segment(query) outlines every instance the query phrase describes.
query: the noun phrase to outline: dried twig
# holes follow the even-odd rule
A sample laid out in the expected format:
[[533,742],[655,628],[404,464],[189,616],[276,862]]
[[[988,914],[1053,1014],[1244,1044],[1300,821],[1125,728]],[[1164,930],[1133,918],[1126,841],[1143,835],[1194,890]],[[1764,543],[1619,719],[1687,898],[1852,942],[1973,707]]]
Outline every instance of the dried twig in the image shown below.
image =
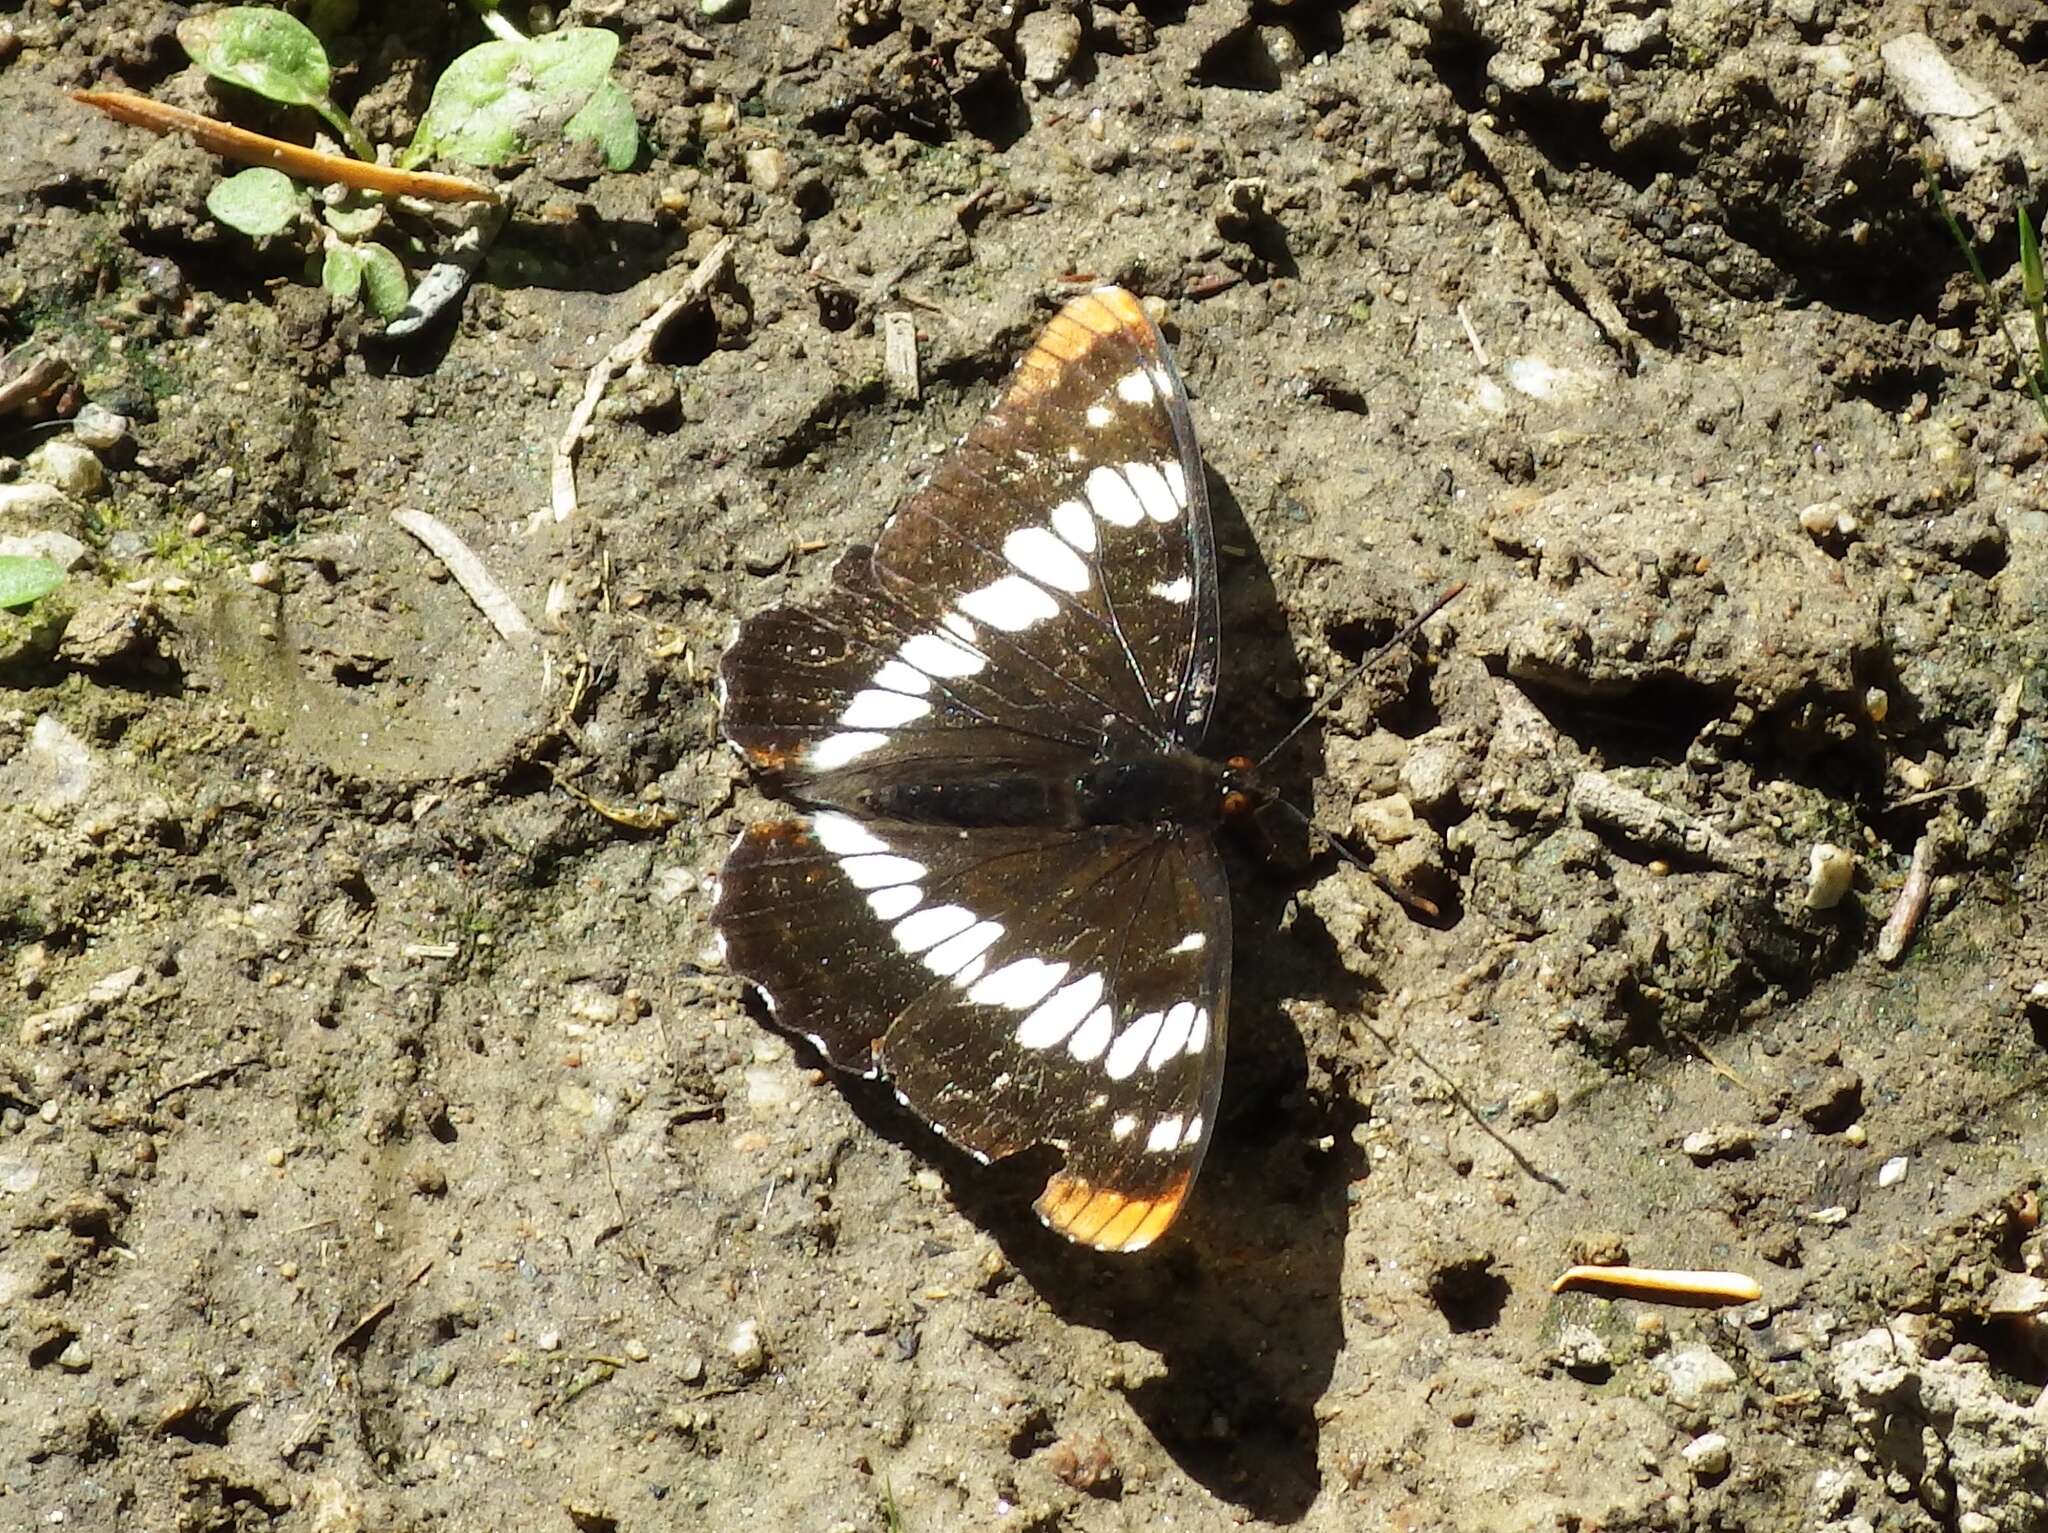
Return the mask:
[[1554,280],[1576,300],[1631,369],[1636,363],[1641,343],[1600,278],[1565,237],[1526,162],[1526,151],[1509,143],[1476,120],[1466,124],[1467,137],[1487,165]]
[[1570,1267],[1553,1282],[1552,1292],[1585,1291],[1608,1297],[1624,1297],[1696,1307],[1713,1307],[1752,1302],[1762,1297],[1762,1286],[1750,1276],[1735,1272],[1642,1268],[1626,1266],[1579,1265]]
[[529,639],[533,631],[516,603],[456,534],[431,514],[407,508],[394,511],[391,518],[440,558],[458,584],[507,642]]
[[565,522],[577,513],[575,458],[581,441],[612,376],[645,358],[657,337],[679,311],[697,301],[721,278],[736,246],[732,235],[720,240],[673,293],[668,296],[597,364],[590,376],[583,395],[555,449],[551,477],[551,507],[554,521]]
[[1879,960],[1888,965],[1898,962],[1909,944],[1930,901],[1937,844],[1935,832],[1930,828],[1917,840],[1907,876],[1877,939],[1876,950]]
[[263,1062],[263,1056],[251,1056],[219,1065],[186,1078],[164,1088],[151,1097],[150,1104],[154,1108],[178,1093],[217,1082]]
[[405,1282],[397,1292],[380,1301],[364,1314],[329,1350],[332,1358],[361,1339],[367,1339],[367,1334],[383,1319],[395,1310],[398,1300],[405,1292],[420,1283],[434,1267],[434,1260],[428,1259]]
[[274,168],[299,179],[317,184],[335,183],[394,196],[410,196],[437,202],[499,202],[500,194],[493,188],[462,177],[397,169],[297,145],[128,92],[115,90],[83,90],[71,92],[72,99],[97,109],[119,121],[160,133],[178,132],[209,152],[244,164]]

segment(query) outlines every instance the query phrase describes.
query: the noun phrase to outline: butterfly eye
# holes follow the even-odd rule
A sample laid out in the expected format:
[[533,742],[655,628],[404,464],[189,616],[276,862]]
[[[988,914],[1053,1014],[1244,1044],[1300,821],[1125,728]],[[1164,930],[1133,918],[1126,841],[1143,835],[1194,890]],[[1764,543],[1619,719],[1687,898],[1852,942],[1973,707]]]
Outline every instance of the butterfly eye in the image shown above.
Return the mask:
[[1253,802],[1249,794],[1240,790],[1230,790],[1224,794],[1221,805],[1222,814],[1227,819],[1240,819],[1250,814],[1253,808]]
[[1244,755],[1234,755],[1226,759],[1225,766],[1233,772],[1250,773],[1256,769],[1256,765],[1252,759]]

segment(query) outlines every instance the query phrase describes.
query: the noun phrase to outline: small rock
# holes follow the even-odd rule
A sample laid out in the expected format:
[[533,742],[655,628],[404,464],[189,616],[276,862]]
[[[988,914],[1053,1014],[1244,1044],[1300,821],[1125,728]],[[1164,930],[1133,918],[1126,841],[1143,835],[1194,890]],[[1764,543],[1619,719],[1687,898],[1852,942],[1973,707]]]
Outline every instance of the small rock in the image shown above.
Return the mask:
[[1107,1444],[1101,1437],[1091,1434],[1060,1438],[1040,1454],[1040,1461],[1054,1477],[1071,1488],[1088,1493],[1110,1493],[1121,1483],[1121,1473]]
[[1993,1279],[1986,1290],[1985,1299],[1986,1310],[1994,1318],[2025,1318],[2048,1315],[2048,1279],[2023,1273],[2003,1272]]
[[899,0],[838,0],[835,10],[840,24],[852,33],[875,33],[894,26],[900,15]]
[[764,146],[748,150],[744,157],[747,179],[750,185],[763,192],[774,192],[782,186],[786,178],[786,156],[781,149],[771,146]]
[[144,970],[138,966],[131,966],[107,974],[93,984],[87,991],[87,999],[95,1005],[104,1006],[110,1005],[127,995],[141,979]]
[[705,21],[725,21],[743,19],[748,10],[748,0],[699,0],[699,14]]
[[728,1340],[727,1351],[736,1369],[743,1374],[751,1375],[760,1372],[767,1360],[767,1351],[761,1336],[758,1322],[752,1319],[744,1319],[735,1326]]
[[1402,792],[1414,808],[1424,814],[1433,816],[1456,809],[1461,793],[1461,782],[1469,763],[1466,754],[1452,741],[1423,739],[1413,743],[1400,768],[1399,781]]
[[277,588],[281,580],[281,571],[273,561],[266,559],[260,559],[251,563],[247,569],[247,577],[252,584],[262,589],[268,590]]
[[1603,1380],[1611,1374],[1613,1366],[1612,1354],[1607,1342],[1588,1326],[1581,1324],[1568,1324],[1561,1329],[1552,1356],[1556,1364],[1574,1377],[1596,1382]]
[[1707,1480],[1718,1479],[1727,1473],[1731,1464],[1730,1444],[1725,1435],[1718,1432],[1709,1432],[1694,1439],[1681,1449],[1681,1454],[1696,1479]]
[[1355,806],[1352,815],[1353,826],[1358,832],[1379,845],[1392,846],[1405,841],[1415,834],[1417,821],[1412,807],[1404,795],[1394,794]]
[[411,1174],[412,1185],[419,1195],[427,1197],[439,1197],[445,1195],[449,1185],[445,1171],[438,1165],[431,1163],[422,1163],[413,1167]]
[[94,497],[104,491],[106,483],[105,470],[98,456],[89,448],[76,441],[60,439],[46,444],[29,458],[29,470],[68,495],[80,498]]
[[1666,1380],[1668,1398],[1678,1405],[1690,1408],[1700,1405],[1709,1397],[1733,1386],[1738,1378],[1733,1367],[1705,1346],[1695,1346],[1674,1351],[1655,1360],[1652,1365]]
[[92,1361],[89,1353],[80,1340],[74,1339],[60,1352],[56,1360],[59,1367],[68,1372],[81,1373],[91,1370]]
[[1851,851],[1830,843],[1818,843],[1811,848],[1805,907],[1812,910],[1827,910],[1835,908],[1848,893],[1853,879],[1855,860]]
[[1737,1124],[1719,1124],[1698,1130],[1686,1136],[1681,1146],[1683,1153],[1696,1164],[1705,1165],[1716,1161],[1748,1158],[1754,1155],[1758,1135],[1753,1128]]
[[534,1345],[540,1352],[553,1353],[560,1349],[562,1342],[561,1333],[555,1329],[539,1333],[534,1339]]
[[1525,1127],[1551,1121],[1556,1115],[1559,1105],[1556,1093],[1548,1088],[1530,1088],[1517,1093],[1509,1102],[1509,1115],[1512,1126]]
[[0,536],[0,555],[45,559],[69,574],[90,560],[91,550],[84,542],[64,532],[48,529],[17,536]]
[[1083,33],[1079,19],[1068,11],[1038,11],[1027,17],[1017,31],[1017,44],[1026,80],[1042,87],[1056,84],[1070,73],[1080,55]]
[[83,510],[52,483],[22,483],[0,484],[0,518],[22,522],[46,522],[62,519],[78,522],[83,520]]
[[1889,1188],[1903,1181],[1907,1173],[1909,1165],[1908,1157],[1896,1156],[1886,1160],[1880,1168],[1877,1177],[1877,1185],[1881,1188]]
[[159,642],[165,631],[160,614],[148,599],[125,592],[86,602],[68,622],[58,650],[59,658],[70,666],[90,670],[132,665],[160,658]]
[[703,1380],[705,1373],[705,1361],[700,1355],[692,1354],[683,1359],[677,1369],[678,1377],[686,1384],[695,1385]]
[[98,453],[117,447],[127,436],[129,429],[128,418],[97,403],[87,403],[79,411],[72,423],[72,434],[83,446]]

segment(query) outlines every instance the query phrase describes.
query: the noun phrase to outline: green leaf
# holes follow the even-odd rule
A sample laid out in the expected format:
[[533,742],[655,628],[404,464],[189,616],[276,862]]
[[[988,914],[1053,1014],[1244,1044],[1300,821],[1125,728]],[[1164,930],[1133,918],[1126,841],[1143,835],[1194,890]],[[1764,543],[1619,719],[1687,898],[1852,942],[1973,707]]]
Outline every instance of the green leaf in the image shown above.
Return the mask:
[[385,208],[381,201],[359,201],[352,198],[340,205],[323,207],[321,216],[324,222],[345,240],[359,241],[373,235],[384,220]]
[[630,97],[618,83],[607,77],[563,129],[564,138],[577,141],[588,140],[596,142],[610,170],[621,172],[631,169],[638,155],[639,137]]
[[357,248],[361,258],[365,300],[369,308],[380,318],[390,319],[405,309],[410,290],[405,271],[397,256],[383,246],[369,242]]
[[329,244],[324,253],[320,280],[322,288],[339,302],[347,303],[355,301],[361,289],[364,271],[364,260],[356,250],[344,244]]
[[2017,208],[2024,301],[2032,308],[2039,308],[2048,297],[2048,279],[2044,279],[2043,261],[2038,235],[2024,206]]
[[288,228],[308,205],[308,197],[285,173],[265,166],[245,170],[216,184],[207,195],[206,205],[210,213],[221,222],[255,239],[275,235]]
[[32,556],[0,555],[0,609],[21,607],[33,603],[57,588],[64,579],[63,570],[52,561]]
[[563,128],[605,83],[620,41],[615,33],[595,28],[573,28],[517,43],[501,40],[485,42],[459,56],[438,79],[430,105],[400,163],[409,167],[438,154],[475,166],[497,165]]
[[177,36],[188,55],[214,78],[249,89],[271,100],[293,105],[316,106],[327,102],[330,80],[328,60],[318,39],[308,27],[283,11],[254,6],[232,7],[187,18],[177,26]]

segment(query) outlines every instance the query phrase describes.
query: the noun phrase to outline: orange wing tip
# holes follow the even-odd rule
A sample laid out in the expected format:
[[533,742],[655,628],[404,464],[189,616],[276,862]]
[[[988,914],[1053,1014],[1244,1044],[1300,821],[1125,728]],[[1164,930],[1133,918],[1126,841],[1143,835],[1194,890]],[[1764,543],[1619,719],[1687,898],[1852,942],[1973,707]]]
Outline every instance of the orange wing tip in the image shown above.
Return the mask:
[[1737,1272],[1660,1269],[1619,1266],[1579,1265],[1568,1269],[1552,1283],[1553,1294],[1577,1289],[1611,1297],[1624,1297],[1696,1306],[1750,1303],[1762,1297],[1762,1287],[1753,1277]]
[[1060,1173],[1051,1178],[1034,1207],[1047,1226],[1068,1239],[1102,1251],[1135,1252],[1149,1246],[1171,1225],[1185,1200],[1192,1178],[1186,1175],[1152,1198],[1132,1198],[1108,1188],[1098,1188],[1084,1179]]
[[1124,331],[1136,331],[1144,344],[1151,344],[1152,324],[1140,300],[1123,288],[1103,287],[1069,300],[1054,317],[1018,364],[1011,390],[1027,398],[1050,384],[1064,366],[1084,356],[1097,340]]

